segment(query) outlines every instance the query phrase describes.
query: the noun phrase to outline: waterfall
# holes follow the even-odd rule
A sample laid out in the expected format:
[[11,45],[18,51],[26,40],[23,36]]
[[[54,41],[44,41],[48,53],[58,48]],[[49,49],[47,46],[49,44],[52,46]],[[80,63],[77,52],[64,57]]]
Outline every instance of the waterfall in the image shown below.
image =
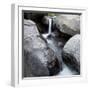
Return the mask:
[[48,33],[46,34],[41,35],[45,38],[48,38],[46,37],[51,36],[52,30],[52,20],[57,17],[55,16],[51,17],[48,17],[49,26],[48,29]]
[[53,19],[49,18],[49,26],[48,31],[48,35],[50,35],[52,31],[52,27],[51,29],[52,25],[52,20]]
[[49,20],[49,22],[48,33],[47,34],[43,34],[43,37],[46,38],[51,35],[52,31],[52,18],[47,19]]

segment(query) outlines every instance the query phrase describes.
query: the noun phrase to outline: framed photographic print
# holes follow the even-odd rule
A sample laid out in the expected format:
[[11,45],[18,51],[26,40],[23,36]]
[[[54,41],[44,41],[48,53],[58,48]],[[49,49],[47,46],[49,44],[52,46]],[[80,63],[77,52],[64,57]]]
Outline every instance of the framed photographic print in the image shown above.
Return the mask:
[[[85,26],[86,9],[82,8],[68,8],[60,7],[62,8],[56,7],[57,8],[49,7],[41,7],[33,6],[18,4],[13,4],[11,8],[12,14],[12,18],[11,16],[12,21],[11,25],[12,33],[12,56],[11,54],[12,58],[11,74],[12,73],[11,82],[13,86],[26,85],[30,85],[31,83],[35,84],[37,82],[38,84],[37,80],[41,80],[47,79],[45,80],[51,79],[48,81],[55,79],[60,80],[60,82],[64,82],[69,81],[73,82],[78,81],[84,80],[86,76],[85,71],[85,67],[84,60],[80,57],[82,57],[81,49],[82,45],[82,35],[83,29],[84,31],[86,27]],[[43,83],[42,80],[41,83]]]

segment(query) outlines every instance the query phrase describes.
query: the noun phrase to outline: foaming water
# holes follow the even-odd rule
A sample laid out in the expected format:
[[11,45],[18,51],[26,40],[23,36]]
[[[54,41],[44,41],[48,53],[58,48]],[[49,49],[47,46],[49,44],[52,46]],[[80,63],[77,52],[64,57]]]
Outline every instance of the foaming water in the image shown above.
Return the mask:
[[52,24],[52,20],[53,19],[49,18],[49,27],[48,34],[50,35],[52,31],[51,32],[52,29],[51,28]]
[[[54,51],[58,58],[62,60],[62,62],[63,62],[61,54],[63,48],[62,47],[63,43],[64,44],[62,39],[58,37],[52,36],[52,32],[53,34],[52,30],[51,26],[52,28],[52,20],[53,19],[49,18],[49,24],[48,33],[46,34],[42,34],[43,38],[45,38],[47,42],[49,47]],[[57,76],[61,76],[72,75],[76,75],[77,73],[76,72],[72,70],[67,66],[63,63],[63,70],[57,74]],[[59,41],[59,39],[60,39],[60,40]]]
[[[55,38],[57,37],[50,36],[52,37],[48,38],[48,34],[43,34],[42,36],[45,38],[47,42],[49,47],[55,52],[58,57],[58,58],[62,59],[61,55],[62,49],[62,48],[59,44],[61,43],[62,45],[63,41],[59,41],[56,39]],[[75,75],[77,74],[77,72],[72,70],[66,65],[63,63],[63,70],[56,75],[58,76],[62,76]]]

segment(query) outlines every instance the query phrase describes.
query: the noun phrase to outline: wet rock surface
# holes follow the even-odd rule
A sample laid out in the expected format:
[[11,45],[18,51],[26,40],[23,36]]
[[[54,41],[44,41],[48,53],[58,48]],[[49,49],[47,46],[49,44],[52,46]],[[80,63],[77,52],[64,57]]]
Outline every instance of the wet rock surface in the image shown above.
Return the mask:
[[64,62],[70,67],[72,68],[70,69],[73,69],[77,71],[79,74],[80,72],[80,35],[78,34],[74,36],[68,40],[63,49],[62,55],[63,59]]
[[36,25],[33,21],[29,20],[24,20],[24,77],[37,76],[49,76],[57,74],[62,68],[62,66],[61,62],[60,62],[52,49],[48,47],[47,43],[42,38],[38,30]]

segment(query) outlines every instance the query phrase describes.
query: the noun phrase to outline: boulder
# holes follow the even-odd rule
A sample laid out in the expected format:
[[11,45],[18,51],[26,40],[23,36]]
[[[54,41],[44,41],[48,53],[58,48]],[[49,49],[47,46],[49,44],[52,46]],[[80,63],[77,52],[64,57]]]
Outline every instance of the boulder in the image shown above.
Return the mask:
[[78,72],[79,74],[80,72],[80,35],[78,34],[74,36],[67,41],[63,49],[62,54],[63,61],[72,69]]
[[76,34],[79,34],[80,32],[80,15],[76,15],[70,14],[72,15],[68,14],[61,14],[57,16],[55,16],[57,17],[53,19],[53,22],[57,29],[58,29],[63,33],[65,33],[72,36]]
[[46,76],[53,75],[57,74],[60,70],[62,66],[60,64],[55,54],[54,54],[53,50],[48,47],[46,42],[44,41],[40,35],[40,33],[39,33],[36,25],[33,21],[29,20],[24,20],[24,77],[37,76]]

